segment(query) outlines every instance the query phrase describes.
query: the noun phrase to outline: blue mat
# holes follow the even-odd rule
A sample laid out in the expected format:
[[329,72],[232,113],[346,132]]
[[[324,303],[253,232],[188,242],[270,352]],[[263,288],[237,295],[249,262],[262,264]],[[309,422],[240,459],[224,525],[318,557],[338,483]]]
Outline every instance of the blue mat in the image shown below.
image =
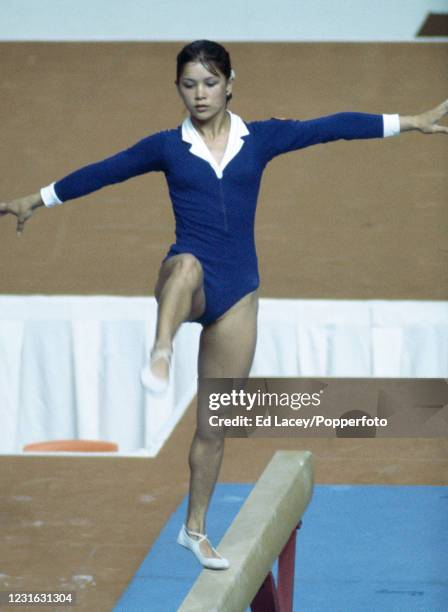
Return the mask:
[[[308,612],[444,612],[448,611],[448,487],[406,486],[373,486],[317,485],[297,539],[294,610]],[[176,544],[177,533],[185,518],[187,499],[181,505],[171,517],[115,607],[113,612],[176,612],[202,568],[188,551]],[[208,519],[208,533],[213,543],[218,543],[235,517],[253,485],[219,484],[215,491]]]

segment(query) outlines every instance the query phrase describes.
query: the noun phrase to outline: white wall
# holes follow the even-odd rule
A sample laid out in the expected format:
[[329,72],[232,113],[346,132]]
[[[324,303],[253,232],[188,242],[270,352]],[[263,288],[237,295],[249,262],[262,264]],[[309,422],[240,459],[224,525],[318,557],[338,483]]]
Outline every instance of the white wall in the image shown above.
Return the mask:
[[448,12],[448,0],[275,0],[226,0],[222,2],[201,0],[0,0],[0,40],[7,41],[77,41],[95,40],[102,41],[187,41],[202,38],[225,41],[401,41],[447,41],[448,38],[414,39],[428,12]]

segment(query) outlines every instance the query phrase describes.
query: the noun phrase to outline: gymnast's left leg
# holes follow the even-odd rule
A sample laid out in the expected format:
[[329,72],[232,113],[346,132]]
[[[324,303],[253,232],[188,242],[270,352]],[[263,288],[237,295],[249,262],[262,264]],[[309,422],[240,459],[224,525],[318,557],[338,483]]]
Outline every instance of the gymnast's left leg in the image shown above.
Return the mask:
[[[203,329],[201,336],[198,366],[199,379],[197,425],[189,456],[190,473],[191,471],[189,502],[184,541],[185,546],[185,534],[196,540],[200,553],[205,559],[200,559],[205,566],[218,569],[220,567],[213,566],[213,560],[219,557],[206,539],[201,538],[198,534],[205,534],[206,513],[217,479],[223,455],[224,443],[224,430],[213,427],[212,432],[208,424],[209,411],[201,392],[201,378],[246,378],[250,371],[256,346],[258,299],[257,291],[247,295],[238,302],[219,320]],[[220,569],[226,569],[223,563]]]

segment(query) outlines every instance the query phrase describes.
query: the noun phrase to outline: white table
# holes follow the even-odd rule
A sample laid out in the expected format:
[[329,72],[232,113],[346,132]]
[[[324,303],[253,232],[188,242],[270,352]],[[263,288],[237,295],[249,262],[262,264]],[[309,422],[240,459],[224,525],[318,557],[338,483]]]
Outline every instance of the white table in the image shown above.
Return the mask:
[[[200,325],[184,324],[175,339],[172,384],[166,399],[149,399],[139,382],[139,371],[149,352],[155,328],[156,306],[154,298],[105,296],[4,296],[0,297],[0,453],[21,453],[24,443],[63,438],[103,439],[118,442],[121,454],[133,456],[154,456],[160,449],[193,398],[196,390],[196,365]],[[417,377],[448,377],[448,304],[443,302],[294,300],[262,299],[260,306],[258,343],[251,376]]]

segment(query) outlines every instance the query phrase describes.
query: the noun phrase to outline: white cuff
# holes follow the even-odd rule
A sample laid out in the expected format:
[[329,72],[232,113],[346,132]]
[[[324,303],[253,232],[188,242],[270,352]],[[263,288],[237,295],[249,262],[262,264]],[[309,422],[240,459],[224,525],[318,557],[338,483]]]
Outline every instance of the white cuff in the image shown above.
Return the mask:
[[383,114],[383,137],[386,137],[398,135],[400,132],[400,121],[399,114]]
[[43,202],[46,207],[52,207],[63,203],[58,197],[56,193],[54,188],[55,182],[45,187],[40,190],[41,198]]

